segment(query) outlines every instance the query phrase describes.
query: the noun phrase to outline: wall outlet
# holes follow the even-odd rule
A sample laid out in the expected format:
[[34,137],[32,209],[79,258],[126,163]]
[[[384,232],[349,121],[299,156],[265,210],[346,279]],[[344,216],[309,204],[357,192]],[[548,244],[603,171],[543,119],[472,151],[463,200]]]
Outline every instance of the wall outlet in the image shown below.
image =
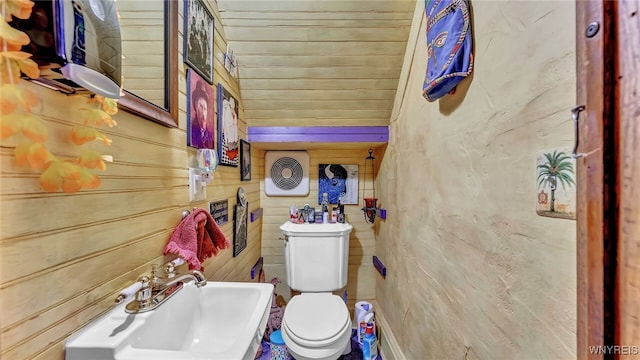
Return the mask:
[[207,182],[204,181],[203,175],[201,170],[197,168],[189,168],[189,202],[197,201],[201,201],[206,199],[206,190]]

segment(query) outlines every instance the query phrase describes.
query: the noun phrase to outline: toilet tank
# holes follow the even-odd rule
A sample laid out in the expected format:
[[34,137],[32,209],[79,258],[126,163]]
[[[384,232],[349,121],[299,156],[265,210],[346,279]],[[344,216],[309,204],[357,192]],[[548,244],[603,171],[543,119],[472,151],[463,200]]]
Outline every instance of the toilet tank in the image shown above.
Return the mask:
[[328,292],[338,290],[346,286],[347,279],[349,244],[349,236],[353,226],[347,223],[300,224],[289,222],[285,222],[280,228],[284,236],[286,275],[288,286],[292,289],[303,292]]

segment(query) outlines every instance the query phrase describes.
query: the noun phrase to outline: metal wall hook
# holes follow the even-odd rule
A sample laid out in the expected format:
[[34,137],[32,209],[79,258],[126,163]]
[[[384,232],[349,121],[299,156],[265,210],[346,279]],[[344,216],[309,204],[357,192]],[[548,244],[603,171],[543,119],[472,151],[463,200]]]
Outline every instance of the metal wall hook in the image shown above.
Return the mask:
[[579,144],[579,125],[578,120],[581,112],[585,110],[585,105],[578,105],[571,109],[572,116],[574,123],[574,132],[575,136],[574,141],[574,147],[572,153],[572,157],[575,159],[579,158],[583,156],[583,154],[577,152]]

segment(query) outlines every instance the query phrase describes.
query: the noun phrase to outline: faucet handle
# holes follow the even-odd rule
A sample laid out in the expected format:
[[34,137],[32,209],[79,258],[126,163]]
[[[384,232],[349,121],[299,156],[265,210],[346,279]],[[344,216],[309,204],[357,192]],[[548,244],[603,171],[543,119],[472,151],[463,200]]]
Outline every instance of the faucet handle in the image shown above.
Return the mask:
[[140,301],[145,301],[150,299],[152,295],[152,290],[150,284],[150,280],[148,276],[141,276],[138,280],[141,284],[141,288],[136,292],[135,296],[135,300]]
[[174,263],[170,261],[171,262],[167,262],[164,267],[165,277],[169,279],[174,277],[176,276],[175,267]]

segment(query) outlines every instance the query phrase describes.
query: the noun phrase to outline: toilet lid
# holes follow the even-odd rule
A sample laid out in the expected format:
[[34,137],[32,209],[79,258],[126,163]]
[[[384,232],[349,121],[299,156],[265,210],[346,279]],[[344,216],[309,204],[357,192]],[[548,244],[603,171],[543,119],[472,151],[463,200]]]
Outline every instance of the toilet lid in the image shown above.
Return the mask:
[[301,340],[315,342],[320,342],[333,338],[344,330],[345,326],[350,326],[350,316],[345,303],[340,297],[329,293],[305,293],[293,297],[286,306],[283,318],[283,326],[286,323],[287,330],[293,335]]

